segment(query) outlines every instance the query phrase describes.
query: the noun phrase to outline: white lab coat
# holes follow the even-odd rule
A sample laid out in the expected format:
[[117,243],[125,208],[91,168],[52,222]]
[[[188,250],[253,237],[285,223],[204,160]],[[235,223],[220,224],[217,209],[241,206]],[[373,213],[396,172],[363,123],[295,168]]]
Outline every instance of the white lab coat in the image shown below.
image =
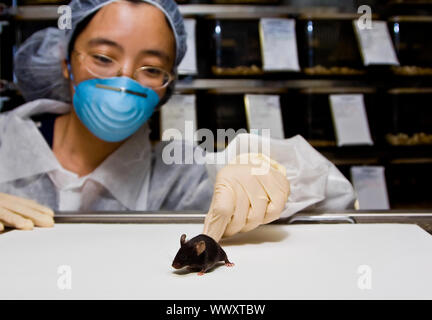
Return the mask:
[[[29,117],[43,113],[64,113],[69,112],[71,105],[61,102],[47,99],[40,99],[25,104],[9,112],[0,114],[0,191],[33,199],[56,210],[65,211],[94,211],[107,210],[111,211],[134,210],[207,210],[211,200],[215,175],[224,164],[166,164],[162,159],[162,152],[169,142],[162,142],[152,148],[149,139],[149,129],[146,124],[141,128],[89,175],[81,177],[62,168],[34,122]],[[280,140],[271,139],[271,152],[270,157],[285,166],[291,186],[291,194],[282,216],[288,216],[302,209],[312,206],[329,209],[341,209],[352,207],[355,197],[353,187],[334,166],[314,149],[299,135],[290,139]],[[254,135],[241,134],[234,140],[243,144],[262,138]],[[226,150],[229,155],[228,161],[237,154],[231,143]],[[179,141],[170,143],[187,144]]]

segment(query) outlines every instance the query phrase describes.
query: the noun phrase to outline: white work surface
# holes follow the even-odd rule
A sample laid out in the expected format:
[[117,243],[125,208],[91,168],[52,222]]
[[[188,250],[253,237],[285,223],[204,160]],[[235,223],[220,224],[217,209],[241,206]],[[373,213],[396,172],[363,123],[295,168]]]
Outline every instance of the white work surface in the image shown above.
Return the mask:
[[[230,269],[222,265],[202,276],[182,270],[174,270],[171,266],[172,260],[179,247],[180,234],[187,233],[187,239],[200,233],[202,229],[201,224],[56,224],[54,228],[25,231],[11,231],[0,235],[0,299],[48,299],[261,299],[432,299],[432,236],[416,225],[386,224],[267,225],[245,234],[240,234],[221,242],[229,258],[236,265]],[[71,266],[71,290],[60,290],[57,281],[64,275],[58,273],[58,268],[63,265]]]

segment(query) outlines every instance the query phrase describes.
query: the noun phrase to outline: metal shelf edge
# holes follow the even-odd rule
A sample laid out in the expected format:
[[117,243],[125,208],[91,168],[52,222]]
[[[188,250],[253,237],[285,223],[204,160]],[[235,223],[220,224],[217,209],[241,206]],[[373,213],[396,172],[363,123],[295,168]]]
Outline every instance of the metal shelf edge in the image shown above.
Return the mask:
[[247,90],[258,88],[269,90],[291,89],[308,89],[317,88],[315,89],[330,87],[333,91],[340,88],[347,92],[349,86],[356,91],[363,90],[367,91],[376,90],[372,87],[365,88],[366,81],[344,80],[323,80],[315,79],[283,80],[272,80],[250,79],[202,79],[186,80],[182,79],[177,82],[175,90],[178,92],[189,90],[207,90],[209,89],[223,91],[237,91],[241,92]]
[[[277,16],[293,14],[301,14],[306,12],[319,13],[338,14],[340,8],[334,7],[305,7],[301,8],[292,6],[268,5],[269,6],[247,5],[222,5],[200,4],[185,4],[179,6],[180,13],[184,16],[210,16],[234,18],[237,17],[254,17]],[[31,5],[27,6],[18,6],[16,12],[16,18],[22,20],[45,20],[56,19],[60,16],[57,11],[59,5]]]
[[[282,218],[274,222],[274,224],[289,224],[295,222],[313,222],[326,223],[330,222],[371,223],[416,223],[425,222],[432,223],[432,209],[430,210],[414,210],[406,211],[402,210],[376,211],[353,211],[305,212],[301,212],[286,218]],[[109,212],[93,213],[71,212],[58,212],[55,215],[55,223],[203,223],[206,214],[202,212],[190,213],[160,212],[162,213],[151,212],[117,213]]]

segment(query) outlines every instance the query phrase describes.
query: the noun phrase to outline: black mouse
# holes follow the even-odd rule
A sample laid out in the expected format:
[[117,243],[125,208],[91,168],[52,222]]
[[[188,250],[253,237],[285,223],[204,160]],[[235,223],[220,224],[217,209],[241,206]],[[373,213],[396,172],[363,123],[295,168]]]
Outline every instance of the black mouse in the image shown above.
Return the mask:
[[186,266],[195,271],[199,271],[198,275],[202,275],[220,261],[224,261],[226,266],[230,267],[235,264],[229,261],[225,252],[217,242],[212,238],[202,233],[186,242],[186,235],[182,234],[180,241],[181,246],[174,259],[172,265],[176,269],[180,269]]

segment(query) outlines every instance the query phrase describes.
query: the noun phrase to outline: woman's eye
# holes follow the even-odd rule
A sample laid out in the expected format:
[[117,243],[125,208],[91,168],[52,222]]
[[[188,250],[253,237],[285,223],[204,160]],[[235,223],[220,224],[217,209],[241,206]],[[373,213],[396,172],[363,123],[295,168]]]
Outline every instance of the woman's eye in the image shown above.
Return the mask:
[[150,68],[146,69],[146,74],[149,76],[156,77],[160,77],[162,73],[162,71],[158,69],[154,68]]
[[109,65],[109,64],[113,63],[113,60],[110,58],[106,56],[100,55],[92,55],[92,59],[95,60],[93,61],[99,64]]

